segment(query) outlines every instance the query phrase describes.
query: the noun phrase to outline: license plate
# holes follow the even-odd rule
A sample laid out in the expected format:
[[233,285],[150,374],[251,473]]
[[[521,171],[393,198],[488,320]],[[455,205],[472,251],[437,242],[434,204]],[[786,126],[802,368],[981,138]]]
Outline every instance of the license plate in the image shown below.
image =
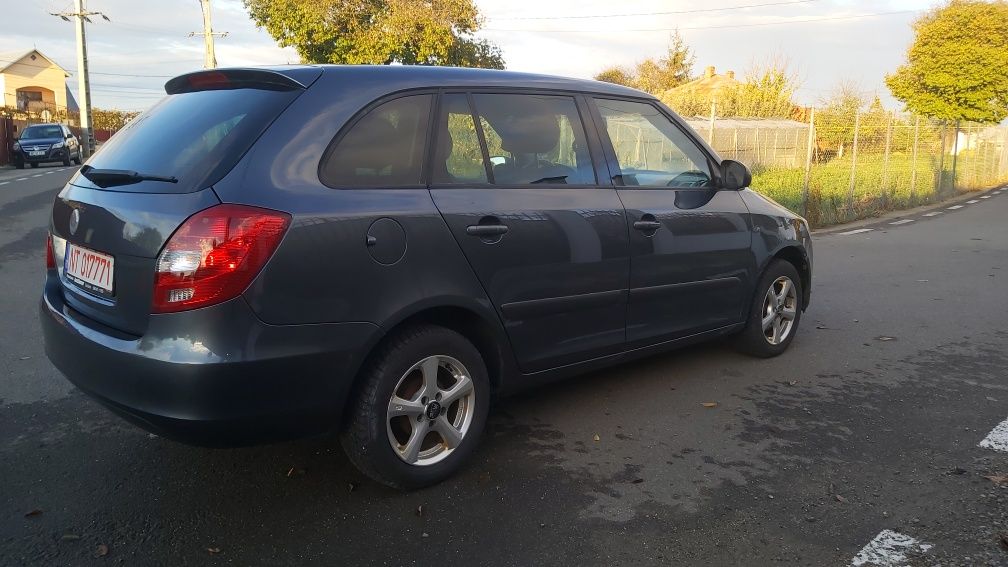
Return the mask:
[[70,281],[88,291],[106,297],[111,297],[113,293],[114,260],[112,256],[81,247],[68,242],[64,260],[64,274]]
[[29,151],[28,154],[30,156],[41,156],[45,155],[45,151]]

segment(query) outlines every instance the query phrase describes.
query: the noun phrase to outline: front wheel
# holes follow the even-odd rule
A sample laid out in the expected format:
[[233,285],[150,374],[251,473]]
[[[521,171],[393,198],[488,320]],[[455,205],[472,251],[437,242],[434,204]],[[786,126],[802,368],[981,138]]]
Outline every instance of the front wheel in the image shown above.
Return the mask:
[[68,152],[66,156],[67,157],[64,157],[62,161],[62,165],[66,166],[70,166],[71,164],[71,158],[69,152]]
[[777,259],[770,263],[760,280],[751,308],[747,325],[738,338],[738,345],[741,350],[754,356],[767,358],[779,355],[787,349],[796,334],[802,314],[802,299],[801,279],[796,269],[791,263]]
[[73,161],[76,165],[81,165],[82,163],[82,155],[80,150],[79,149]]
[[484,428],[489,408],[489,380],[485,364],[478,350],[460,334],[442,327],[425,325],[412,328],[397,335],[381,348],[361,378],[361,385],[348,410],[347,422],[341,434],[341,441],[347,455],[357,468],[376,481],[395,488],[412,489],[437,483],[452,475],[474,451]]

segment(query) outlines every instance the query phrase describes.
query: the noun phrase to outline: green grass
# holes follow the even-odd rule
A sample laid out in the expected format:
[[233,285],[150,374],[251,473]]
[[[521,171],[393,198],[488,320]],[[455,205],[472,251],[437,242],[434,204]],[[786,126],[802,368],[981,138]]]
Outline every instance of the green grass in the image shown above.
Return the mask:
[[[849,156],[834,159],[824,163],[814,163],[810,171],[808,219],[814,226],[823,226],[860,218],[875,216],[887,211],[911,207],[937,200],[937,179],[938,163],[934,156],[919,155],[915,165],[909,154],[892,154],[886,167],[883,155],[870,154],[858,156],[854,177],[853,200],[850,195],[851,161]],[[800,213],[804,211],[802,200],[805,168],[777,168],[761,169],[757,167],[753,173],[753,189],[766,195],[792,210]],[[915,180],[911,172],[916,168]]]

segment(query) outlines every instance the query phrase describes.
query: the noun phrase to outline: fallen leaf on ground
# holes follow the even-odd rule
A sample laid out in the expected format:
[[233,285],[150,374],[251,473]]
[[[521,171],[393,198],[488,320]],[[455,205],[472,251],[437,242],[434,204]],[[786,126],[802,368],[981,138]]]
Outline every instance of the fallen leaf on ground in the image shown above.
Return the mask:
[[600,437],[597,433],[593,435],[593,440],[597,442],[600,441]]
[[40,509],[35,509],[23,515],[26,518],[36,517],[42,514],[44,512]]
[[358,484],[354,482],[350,482],[349,484],[348,482],[348,490],[349,492],[353,492],[357,488]]
[[424,506],[420,505],[416,508],[416,515],[422,517],[423,513],[423,507]]
[[632,481],[633,484],[639,484],[644,482],[645,481],[641,478],[637,478]]
[[794,386],[797,384],[797,380],[792,380],[787,382],[787,384],[790,386]]
[[109,552],[109,547],[105,544],[99,544],[97,547],[95,552],[97,557],[102,557],[106,556]]
[[841,503],[846,503],[847,501],[848,500],[844,497],[838,494],[834,496],[836,500]]
[[61,540],[66,541],[73,541],[80,540],[81,536],[77,534],[65,534],[61,536]]
[[887,336],[879,336],[875,338],[877,339],[875,340],[884,341],[882,342],[893,341],[897,339],[895,337]]
[[995,484],[1002,485],[1008,485],[1008,474],[1004,475],[989,475],[982,477],[989,480]]
[[717,402],[705,402],[701,404],[703,405],[702,406],[706,408],[714,408],[718,406]]
[[221,549],[216,547],[210,547],[212,548],[207,548],[207,552],[212,555],[221,553]]
[[1004,547],[1008,548],[1008,532],[1002,532],[999,534],[999,538],[1001,543]]

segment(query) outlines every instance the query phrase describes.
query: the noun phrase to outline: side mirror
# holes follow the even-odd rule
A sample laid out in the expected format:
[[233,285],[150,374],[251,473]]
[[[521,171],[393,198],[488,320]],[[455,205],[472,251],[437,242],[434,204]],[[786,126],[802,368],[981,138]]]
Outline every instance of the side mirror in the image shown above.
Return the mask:
[[748,167],[742,163],[734,160],[723,160],[720,165],[721,181],[722,188],[730,190],[740,190],[750,186],[752,181],[752,176]]
[[66,139],[68,139],[68,140],[73,138],[73,134],[71,133],[67,133],[66,135]]

